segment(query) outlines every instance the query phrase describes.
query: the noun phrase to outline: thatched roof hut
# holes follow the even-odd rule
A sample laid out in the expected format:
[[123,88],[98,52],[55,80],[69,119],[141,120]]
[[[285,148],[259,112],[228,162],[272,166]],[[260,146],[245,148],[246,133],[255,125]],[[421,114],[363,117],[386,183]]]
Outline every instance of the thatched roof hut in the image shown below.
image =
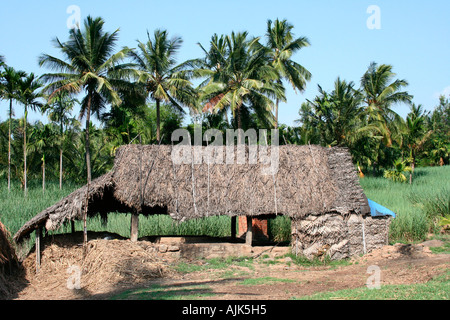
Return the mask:
[[[105,175],[91,182],[88,194],[88,215],[100,214],[104,215],[111,211],[136,212],[143,214],[168,213],[176,220],[183,220],[218,215],[241,216],[253,216],[276,214],[297,218],[334,212],[340,215],[357,214],[365,214],[369,212],[367,200],[360,186],[349,152],[342,148],[325,148],[317,146],[280,146],[277,150],[277,169],[271,173],[263,172],[271,165],[264,161],[262,154],[258,154],[254,161],[247,161],[243,164],[214,162],[209,157],[197,162],[192,158],[191,162],[177,163],[173,161],[174,148],[170,146],[143,145],[129,145],[118,149],[113,169]],[[49,230],[54,230],[70,220],[82,219],[85,208],[87,186],[84,186],[52,206],[44,210],[25,224],[14,236],[15,241],[20,241],[34,230],[43,227]],[[210,147],[188,147],[191,152],[206,152]],[[245,151],[248,160],[250,153],[248,146]],[[224,148],[216,150],[226,152]]]
[[172,146],[155,146],[130,145],[118,148],[113,169],[105,175],[91,182],[89,186],[85,186],[38,214],[24,225],[14,236],[15,241],[20,242],[34,231],[44,227],[48,230],[55,230],[66,222],[82,219],[86,210],[89,217],[98,213],[105,218],[109,212],[131,212],[135,218],[139,214],[168,214],[177,221],[219,215],[254,217],[272,215],[285,215],[292,219],[292,243],[295,253],[313,257],[324,251],[333,258],[338,259],[370,251],[387,243],[390,218],[371,217],[368,201],[359,183],[357,173],[346,148],[325,148],[317,146],[282,146],[273,148],[259,147],[263,152],[256,153],[248,147],[241,149],[237,147],[198,147],[184,146],[182,150]]

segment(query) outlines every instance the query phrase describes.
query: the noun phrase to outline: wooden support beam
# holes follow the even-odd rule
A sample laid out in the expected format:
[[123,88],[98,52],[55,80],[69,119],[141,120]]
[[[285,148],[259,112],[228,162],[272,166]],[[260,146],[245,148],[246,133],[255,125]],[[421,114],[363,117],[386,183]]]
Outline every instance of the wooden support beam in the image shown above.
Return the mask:
[[133,242],[137,242],[138,238],[139,228],[139,214],[137,213],[133,213],[131,216],[131,236],[130,240]]
[[35,230],[35,244],[36,262],[36,274],[38,274],[40,269],[41,261],[41,247],[40,243],[41,237],[41,228],[39,228]]
[[236,216],[232,216],[231,219],[231,238],[234,239],[236,238]]
[[247,224],[246,241],[246,245],[252,246],[253,234],[252,226],[253,222],[253,218],[251,216],[247,216]]

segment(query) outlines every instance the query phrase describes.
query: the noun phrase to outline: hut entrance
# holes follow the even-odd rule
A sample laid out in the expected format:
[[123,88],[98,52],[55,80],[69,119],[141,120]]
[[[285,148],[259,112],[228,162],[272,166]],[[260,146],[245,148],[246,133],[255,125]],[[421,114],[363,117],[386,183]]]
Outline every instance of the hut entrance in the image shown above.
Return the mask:
[[[252,226],[251,230],[252,234],[252,240],[269,240],[268,227],[268,218],[263,218],[257,217],[259,218],[251,218]],[[238,237],[244,237],[249,230],[248,226],[248,217],[240,216],[238,220]]]

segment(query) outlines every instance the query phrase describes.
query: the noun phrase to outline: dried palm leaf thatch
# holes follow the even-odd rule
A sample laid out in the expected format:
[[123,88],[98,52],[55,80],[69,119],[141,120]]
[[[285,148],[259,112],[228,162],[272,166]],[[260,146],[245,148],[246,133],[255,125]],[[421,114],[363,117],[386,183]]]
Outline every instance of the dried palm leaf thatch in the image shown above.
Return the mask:
[[10,242],[10,235],[8,231],[4,225],[0,222],[0,274],[7,273],[11,273],[18,265],[18,260],[15,253],[15,249]]
[[14,285],[10,282],[10,276],[14,274],[19,268],[19,263],[15,253],[14,247],[12,245],[10,241],[10,235],[8,231],[4,225],[0,222],[0,300],[9,296],[13,290]]
[[[352,163],[348,150],[341,148],[325,148],[318,146],[283,146],[264,149],[260,147],[259,152],[254,153],[248,146],[243,151],[238,147],[187,147],[184,153],[177,153],[173,146],[156,146],[128,145],[118,149],[113,169],[107,174],[92,182],[88,195],[88,215],[99,214],[105,215],[110,211],[137,212],[144,214],[165,213],[180,221],[216,215],[244,216],[254,216],[270,214],[280,214],[299,219],[308,215],[319,215],[331,212],[341,215],[362,214],[369,212],[367,200],[359,184],[356,170]],[[24,225],[14,236],[15,241],[20,241],[38,227],[54,230],[67,221],[82,218],[85,204],[86,190],[85,186],[39,214]],[[214,157],[196,157],[196,155],[208,155],[211,150],[215,150]],[[230,162],[230,154],[237,156],[235,160]],[[184,154],[184,161],[179,161],[180,157],[174,157]],[[277,170],[269,170],[271,166]]]

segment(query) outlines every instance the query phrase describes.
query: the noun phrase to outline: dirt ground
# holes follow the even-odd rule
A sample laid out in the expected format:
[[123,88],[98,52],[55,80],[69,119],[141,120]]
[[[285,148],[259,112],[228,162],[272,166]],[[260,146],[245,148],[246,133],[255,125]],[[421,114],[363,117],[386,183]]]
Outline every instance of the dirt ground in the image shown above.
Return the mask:
[[[125,290],[133,288],[164,287],[173,291],[173,296],[208,293],[201,299],[224,300],[283,300],[310,295],[319,292],[364,287],[372,273],[368,272],[370,266],[377,266],[380,271],[381,285],[423,283],[449,270],[450,259],[448,254],[432,254],[428,246],[433,243],[410,245],[398,244],[381,248],[361,257],[354,258],[351,263],[338,266],[313,266],[307,267],[294,264],[290,258],[283,257],[283,249],[265,251],[251,262],[231,264],[224,268],[207,268],[208,260],[203,259],[187,260],[176,254],[170,255],[161,251],[153,242],[147,241],[131,242],[127,240],[111,240],[99,239],[89,241],[87,252],[78,244],[66,239],[46,244],[42,254],[42,265],[36,275],[35,253],[30,253],[23,263],[25,271],[14,283],[15,290],[9,298],[17,300],[38,300],[111,299]],[[189,265],[198,265],[197,271],[185,273],[176,271],[173,266],[182,261]],[[259,255],[250,251],[250,256]]]

